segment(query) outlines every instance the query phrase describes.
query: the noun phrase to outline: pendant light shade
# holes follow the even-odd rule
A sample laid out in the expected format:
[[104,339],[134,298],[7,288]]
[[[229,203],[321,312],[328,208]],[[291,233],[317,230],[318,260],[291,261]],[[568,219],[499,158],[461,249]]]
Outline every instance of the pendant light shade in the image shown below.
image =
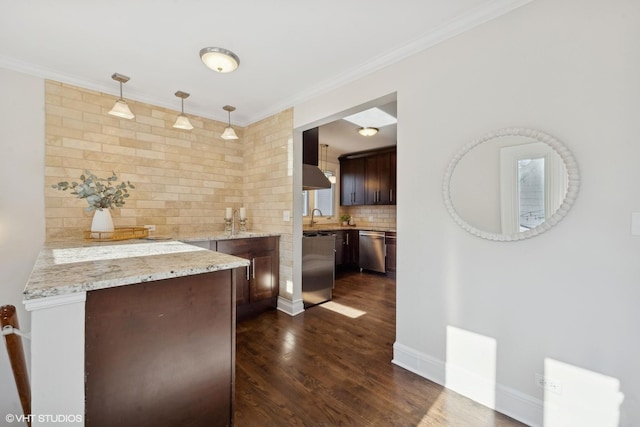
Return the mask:
[[329,145],[327,144],[320,144],[321,152],[321,159],[323,156],[324,160],[324,169],[321,169],[325,176],[326,176],[330,183],[334,184],[337,182],[337,178],[333,172],[328,170],[327,169],[327,152]]
[[130,78],[126,76],[116,73],[112,74],[112,78],[120,83],[120,97],[115,103],[112,109],[108,113],[108,114],[122,118],[129,119],[135,118],[135,116],[132,112],[127,104],[124,100],[122,94],[122,84],[128,82]]
[[229,119],[228,124],[221,136],[223,139],[228,140],[238,139],[238,137],[234,130],[231,126],[230,117],[230,113],[235,110],[235,107],[227,105],[223,107],[223,109],[228,112]]
[[239,57],[232,52],[226,49],[217,47],[206,47],[200,50],[200,57],[204,64],[209,68],[220,73],[226,73],[231,72],[238,68],[240,62]]
[[191,94],[182,91],[178,91],[174,94],[181,99],[181,112],[173,126],[175,128],[187,130],[194,129],[188,118],[184,113],[184,99],[188,98]]

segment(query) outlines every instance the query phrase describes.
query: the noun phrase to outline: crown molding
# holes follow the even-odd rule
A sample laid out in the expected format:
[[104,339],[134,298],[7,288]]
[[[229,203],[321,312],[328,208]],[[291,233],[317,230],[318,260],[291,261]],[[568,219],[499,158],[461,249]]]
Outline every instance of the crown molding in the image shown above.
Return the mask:
[[[442,25],[409,42],[383,53],[360,66],[328,79],[308,89],[281,101],[243,120],[236,116],[235,126],[244,127],[279,113],[287,109],[343,86],[445,41],[484,23],[510,12],[535,0],[493,0],[459,15]],[[118,97],[118,87],[112,84],[110,80],[104,82],[84,79],[77,76],[60,72],[56,70],[27,63],[0,55],[0,67],[27,74],[113,95]],[[163,98],[138,93],[133,89],[127,88],[127,99],[137,102],[141,102],[177,111],[176,105]],[[213,113],[208,110],[204,111],[190,106],[188,113],[194,115],[226,123],[226,115]]]
[[343,86],[432,47],[480,25],[501,16],[529,3],[535,0],[495,0],[457,16],[448,22],[410,42],[391,51],[385,52],[362,65],[318,84],[309,89],[272,106],[251,118],[252,123],[266,118],[299,104]]

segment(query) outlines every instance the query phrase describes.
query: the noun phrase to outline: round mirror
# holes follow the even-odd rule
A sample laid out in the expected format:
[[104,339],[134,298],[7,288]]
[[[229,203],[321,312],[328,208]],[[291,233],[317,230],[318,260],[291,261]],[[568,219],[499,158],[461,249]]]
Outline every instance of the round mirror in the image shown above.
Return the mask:
[[473,234],[486,239],[501,241],[510,241],[528,238],[548,230],[565,216],[577,196],[579,185],[579,174],[576,162],[567,148],[552,136],[539,131],[522,128],[508,128],[491,133],[466,145],[452,160],[445,174],[443,191],[446,206],[455,221],[463,228]]

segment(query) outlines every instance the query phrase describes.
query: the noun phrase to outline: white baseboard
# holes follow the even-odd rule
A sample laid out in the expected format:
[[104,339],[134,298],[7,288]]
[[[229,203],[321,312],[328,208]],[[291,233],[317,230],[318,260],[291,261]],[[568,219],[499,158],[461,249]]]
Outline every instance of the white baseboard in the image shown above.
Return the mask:
[[[495,384],[495,410],[533,427],[541,426],[543,418],[543,401],[500,384]],[[392,362],[397,365],[429,380],[446,387],[446,365],[444,361],[396,342],[393,347],[394,355]],[[470,378],[470,381],[477,381],[477,378]],[[459,393],[461,391],[453,390]]]
[[279,295],[277,305],[277,309],[291,316],[295,316],[304,312],[304,304],[302,299],[297,300],[293,301],[287,299],[280,296]]

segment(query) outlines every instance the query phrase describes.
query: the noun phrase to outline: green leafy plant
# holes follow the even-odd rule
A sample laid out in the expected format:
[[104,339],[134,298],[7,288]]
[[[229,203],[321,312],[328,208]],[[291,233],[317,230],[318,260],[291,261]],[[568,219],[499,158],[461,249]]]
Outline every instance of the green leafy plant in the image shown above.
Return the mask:
[[89,205],[86,209],[87,212],[91,212],[97,209],[100,210],[107,208],[111,209],[124,206],[126,198],[131,197],[127,189],[135,189],[135,186],[128,181],[115,184],[118,179],[114,171],[111,177],[106,178],[100,178],[93,174],[89,170],[85,170],[85,173],[80,176],[81,183],[64,181],[51,186],[57,190],[65,191],[71,189],[71,193],[82,199],[86,199]]
[[351,216],[347,214],[344,214],[340,216],[340,220],[343,222],[349,222],[351,218]]

